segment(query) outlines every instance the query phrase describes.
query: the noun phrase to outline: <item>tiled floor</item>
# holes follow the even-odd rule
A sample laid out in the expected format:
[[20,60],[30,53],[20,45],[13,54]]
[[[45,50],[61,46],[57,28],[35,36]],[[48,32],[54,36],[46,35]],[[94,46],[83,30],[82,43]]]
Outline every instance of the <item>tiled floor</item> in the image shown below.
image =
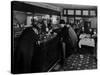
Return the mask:
[[92,69],[96,69],[97,67],[97,61],[96,60],[92,55],[88,54],[72,54],[70,57],[66,58],[64,62],[64,66],[62,66],[58,63],[53,69],[52,71],[68,71],[71,70],[69,71],[74,70],[83,70]]

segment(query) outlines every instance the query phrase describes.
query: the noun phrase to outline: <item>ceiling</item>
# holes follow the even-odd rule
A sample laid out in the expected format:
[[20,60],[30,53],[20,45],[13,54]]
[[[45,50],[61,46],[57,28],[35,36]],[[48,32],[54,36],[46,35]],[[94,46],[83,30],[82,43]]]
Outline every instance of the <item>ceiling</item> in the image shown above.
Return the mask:
[[50,9],[57,11],[61,11],[61,8],[57,6],[45,3],[39,2],[28,2],[24,1],[24,3],[37,6],[45,8]]
[[56,3],[58,4],[53,3],[49,3],[37,2],[24,2],[32,5],[40,6],[41,7],[48,8],[53,10],[60,11],[64,8],[69,9],[97,9],[97,6],[84,5],[80,5],[66,4],[60,4]]
[[[59,15],[60,14],[60,11],[58,11],[56,9],[54,9],[54,7],[52,7],[52,5],[44,4],[45,3],[23,2],[23,1],[14,1],[12,2],[12,9],[17,11],[22,11],[22,12],[32,12],[32,13],[56,14],[56,15]],[[30,14],[30,13],[27,13]],[[48,6],[47,6],[48,5]],[[55,8],[56,8],[56,7]]]
[[79,5],[67,4],[59,4],[47,3],[48,4],[62,8],[71,9],[97,9],[97,6],[93,6],[85,5]]

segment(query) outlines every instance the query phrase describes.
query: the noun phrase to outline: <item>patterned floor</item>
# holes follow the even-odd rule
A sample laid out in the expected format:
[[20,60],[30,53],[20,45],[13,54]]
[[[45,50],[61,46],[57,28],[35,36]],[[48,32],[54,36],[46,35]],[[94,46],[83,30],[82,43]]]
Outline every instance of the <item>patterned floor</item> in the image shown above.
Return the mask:
[[84,54],[72,54],[71,56],[66,59],[65,58],[64,65],[65,66],[62,66],[58,63],[53,69],[52,71],[64,71],[77,70],[83,70],[92,69],[96,69],[97,67],[97,61],[96,60],[92,55],[86,54],[82,55]]

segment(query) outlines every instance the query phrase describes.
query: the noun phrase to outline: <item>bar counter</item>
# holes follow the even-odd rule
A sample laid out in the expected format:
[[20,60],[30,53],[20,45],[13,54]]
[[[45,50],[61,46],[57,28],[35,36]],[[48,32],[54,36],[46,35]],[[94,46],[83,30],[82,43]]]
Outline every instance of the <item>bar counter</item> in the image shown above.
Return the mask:
[[61,45],[61,43],[59,39],[59,37],[55,36],[51,38],[50,39],[50,36],[48,40],[41,41],[41,42],[37,50],[35,50],[35,53],[33,54],[35,54],[33,58],[33,65],[32,63],[33,67],[34,72],[35,70],[39,72],[49,71],[48,70],[60,59],[61,53],[61,48],[62,50]]

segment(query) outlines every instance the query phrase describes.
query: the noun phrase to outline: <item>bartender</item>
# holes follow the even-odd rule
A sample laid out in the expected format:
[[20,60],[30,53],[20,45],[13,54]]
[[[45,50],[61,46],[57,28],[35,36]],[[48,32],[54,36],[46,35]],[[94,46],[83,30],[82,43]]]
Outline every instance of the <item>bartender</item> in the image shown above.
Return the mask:
[[68,24],[70,23],[65,24],[64,20],[62,20],[61,19],[60,24],[62,28],[61,27],[61,31],[58,35],[61,37],[62,43],[63,52],[62,55],[63,53],[62,57],[63,55],[62,60],[63,60],[62,63],[64,63],[64,59],[69,57],[69,56],[77,51],[77,39],[78,41],[77,36],[75,32],[73,28],[72,30],[72,27]]
[[65,21],[64,20],[60,20],[60,23],[61,29],[58,33],[58,38],[59,36],[62,44],[61,59],[61,65],[64,66],[64,61],[66,57],[67,53],[66,55],[66,40],[68,43],[67,39],[68,41],[68,34],[67,29],[65,25]]

